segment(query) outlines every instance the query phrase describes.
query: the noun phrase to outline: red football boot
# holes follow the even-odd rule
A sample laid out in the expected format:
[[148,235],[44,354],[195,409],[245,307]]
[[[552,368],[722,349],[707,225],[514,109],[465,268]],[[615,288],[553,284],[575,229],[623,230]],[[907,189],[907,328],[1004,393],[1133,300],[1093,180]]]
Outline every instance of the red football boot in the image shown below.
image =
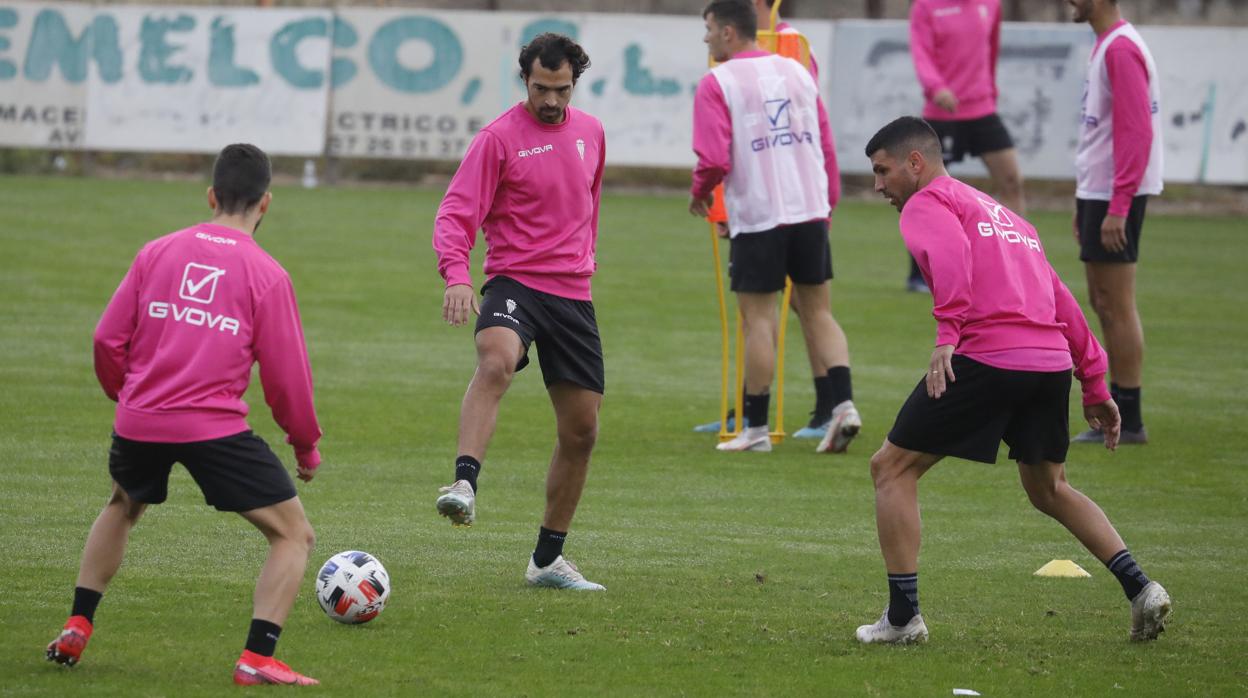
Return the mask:
[[54,661],[71,667],[78,662],[93,631],[93,625],[85,616],[77,615],[69,618],[60,634],[46,648],[46,658],[50,661]]
[[252,685],[274,684],[307,686],[320,684],[317,680],[300,674],[294,671],[286,664],[272,657],[262,656],[245,649],[236,663],[233,679],[235,684],[247,686]]

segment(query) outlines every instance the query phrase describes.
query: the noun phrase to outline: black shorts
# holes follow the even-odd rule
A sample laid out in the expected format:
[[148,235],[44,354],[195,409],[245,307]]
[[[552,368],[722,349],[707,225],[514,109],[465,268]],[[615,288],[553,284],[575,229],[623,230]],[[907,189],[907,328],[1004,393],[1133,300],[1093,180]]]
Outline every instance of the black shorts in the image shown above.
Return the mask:
[[548,387],[560,381],[567,381],[600,394],[604,393],[605,373],[601,343],[592,302],[570,299],[531,289],[508,277],[496,275],[483,286],[479,317],[476,324],[476,333],[488,327],[506,327],[515,331],[523,343],[524,353],[516,367],[517,372],[529,364],[528,351],[530,344],[536,342],[544,383]]
[[243,512],[283,502],[296,496],[294,484],[285,468],[264,440],[249,431],[214,440],[184,443],[156,443],[130,440],[114,434],[109,456],[109,470],[112,477],[134,501],[157,505],[167,499],[169,476],[174,462],[182,463],[197,483],[207,503],[220,511]]
[[943,158],[946,165],[955,162],[961,162],[968,153],[975,158],[985,154],[1014,148],[1014,144],[1003,122],[997,114],[993,114],[970,120],[936,120],[928,119],[928,123],[933,127],[941,141]]
[[833,277],[827,220],[819,220],[782,226],[766,231],[738,234],[731,238],[729,270],[732,292],[767,293],[784,290],[786,276],[796,284],[815,285],[826,282]]
[[904,449],[994,464],[1002,439],[1010,447],[1009,459],[1033,465],[1044,461],[1064,463],[1069,445],[1069,397],[1071,385],[1071,371],[1047,372],[1014,371],[991,367],[960,355],[953,355],[951,365],[957,381],[947,383],[947,390],[938,400],[927,396],[925,380],[921,380],[902,407],[888,436],[890,442]]
[[1080,244],[1080,261],[1087,262],[1136,263],[1138,259],[1140,241],[1148,196],[1141,195],[1133,198],[1125,223],[1126,246],[1122,252],[1111,252],[1105,249],[1101,242],[1101,226],[1107,215],[1110,201],[1076,199],[1076,225],[1079,232]]

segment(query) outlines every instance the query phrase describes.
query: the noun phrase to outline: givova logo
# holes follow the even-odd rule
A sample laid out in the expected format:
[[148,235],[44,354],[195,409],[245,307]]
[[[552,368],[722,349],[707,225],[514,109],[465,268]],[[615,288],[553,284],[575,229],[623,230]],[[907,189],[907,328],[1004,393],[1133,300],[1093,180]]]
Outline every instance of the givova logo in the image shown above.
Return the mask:
[[517,151],[517,156],[521,158],[538,155],[544,153],[553,151],[553,144],[548,144],[528,149],[521,149]]
[[1040,243],[1036,239],[1014,230],[1015,224],[1008,211],[999,203],[994,201],[976,197],[977,200],[987,213],[990,220],[977,223],[977,229],[981,237],[991,237],[996,236],[1008,243],[1022,245],[1026,248],[1036,251],[1041,251]]
[[781,130],[786,130],[790,128],[791,120],[789,108],[792,101],[786,98],[769,100],[764,103],[767,116],[770,123],[770,130],[774,131]]
[[179,290],[179,298],[205,304],[211,303],[214,297],[218,280],[227,272],[223,269],[191,262],[186,265]]

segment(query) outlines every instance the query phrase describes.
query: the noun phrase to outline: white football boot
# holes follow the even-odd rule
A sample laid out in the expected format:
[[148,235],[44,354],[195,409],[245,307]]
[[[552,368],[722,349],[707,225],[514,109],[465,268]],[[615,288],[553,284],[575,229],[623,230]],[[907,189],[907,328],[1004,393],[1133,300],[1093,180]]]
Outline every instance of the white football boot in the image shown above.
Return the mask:
[[461,479],[448,486],[440,488],[441,495],[436,501],[436,507],[439,514],[450,519],[453,526],[471,526],[475,520],[475,493],[470,483],[466,480]]
[[917,644],[926,642],[928,638],[928,631],[922,616],[917,614],[904,626],[899,627],[891,625],[888,619],[887,608],[879,620],[875,624],[859,626],[856,631],[856,637],[861,643],[911,644]]
[[538,568],[530,555],[525,577],[528,585],[585,591],[605,591],[605,586],[586,580],[575,565],[560,555],[547,566]]
[[852,401],[846,400],[835,407],[825,435],[816,448],[817,453],[842,453],[846,451],[849,444],[858,434],[862,427],[862,420]]
[[772,448],[768,427],[764,425],[759,427],[748,427],[731,440],[717,444],[716,447],[718,451],[735,452],[751,451],[760,452],[770,452]]
[[1144,641],[1156,639],[1165,629],[1165,624],[1172,612],[1172,602],[1167,592],[1157,581],[1150,581],[1131,602],[1131,612],[1132,622],[1130,634],[1130,641]]

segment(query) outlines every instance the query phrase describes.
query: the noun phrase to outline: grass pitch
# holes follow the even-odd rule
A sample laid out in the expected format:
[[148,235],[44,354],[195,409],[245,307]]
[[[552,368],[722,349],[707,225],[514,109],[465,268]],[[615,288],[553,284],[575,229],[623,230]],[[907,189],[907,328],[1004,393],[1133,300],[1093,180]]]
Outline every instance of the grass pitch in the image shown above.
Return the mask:
[[[860,647],[853,628],[876,619],[887,600],[867,464],[908,392],[925,371],[934,333],[928,298],[901,292],[905,260],[893,210],[883,202],[847,202],[833,222],[833,309],[848,334],[864,431],[845,456],[816,456],[811,442],[786,441],[772,454],[716,454],[712,439],[689,430],[717,412],[719,338],[707,234],[679,196],[606,196],[594,292],[606,351],[607,391],[591,477],[566,550],[607,593],[573,594],[525,588],[521,576],[538,527],[554,422],[536,366],[521,373],[506,399],[482,476],[477,526],[455,531],[433,512],[436,488],[450,480],[459,402],[474,365],[471,332],[440,323],[441,284],[429,243],[439,192],[397,189],[279,190],[258,239],[294,276],[311,353],[326,462],[315,481],[298,487],[320,539],[278,654],[332,691],[376,695],[948,695],[957,687],[992,695],[1243,695],[1248,687],[1244,569],[1248,569],[1245,366],[1248,241],[1241,220],[1149,215],[1144,236],[1139,298],[1148,341],[1144,405],[1152,445],[1111,453],[1088,447],[1071,448],[1069,479],[1103,506],[1147,572],[1165,584],[1176,602],[1171,628],[1156,644],[1127,643],[1128,607],[1111,575],[1054,522],[1029,508],[1012,463],[941,462],[924,480],[921,598],[932,641],[918,648]],[[112,408],[92,376],[90,338],[95,322],[136,251],[147,240],[207,217],[202,184],[0,177],[0,541],[10,565],[0,609],[0,695],[214,695],[226,690],[247,629],[252,586],[266,547],[242,519],[210,510],[184,471],[175,470],[169,503],[149,510],[97,615],[97,630],[81,665],[69,671],[43,662],[42,651],[67,614],[83,540],[109,489],[106,458]],[[396,586],[387,611],[367,626],[343,627],[324,618],[310,591],[318,563],[343,549],[365,549],[384,561]],[[1050,257],[1078,298],[1087,299],[1066,213],[1034,215]],[[790,328],[786,427],[799,427],[814,400],[799,330]],[[251,423],[289,464],[292,459],[253,381]],[[1053,558],[1071,558],[1094,574],[1091,580],[1040,579],[1030,573]]]

